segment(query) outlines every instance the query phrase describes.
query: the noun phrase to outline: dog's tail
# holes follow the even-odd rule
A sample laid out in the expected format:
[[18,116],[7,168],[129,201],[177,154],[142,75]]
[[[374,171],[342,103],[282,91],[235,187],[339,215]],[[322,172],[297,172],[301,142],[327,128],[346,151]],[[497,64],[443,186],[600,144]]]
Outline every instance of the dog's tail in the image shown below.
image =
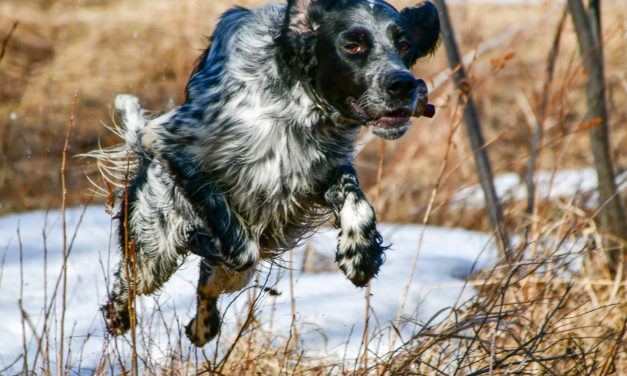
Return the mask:
[[115,99],[114,104],[120,120],[120,124],[115,123],[111,126],[104,125],[114,134],[125,141],[120,144],[106,148],[99,148],[82,156],[94,159],[103,181],[97,182],[90,178],[94,188],[94,192],[101,196],[109,196],[115,191],[121,190],[128,186],[128,181],[137,169],[141,159],[148,157],[148,152],[141,142],[141,132],[150,120],[148,112],[142,108],[138,98],[127,94],[120,94]]
[[134,96],[126,94],[121,94],[116,97],[114,102],[115,108],[118,113],[122,126],[122,136],[125,141],[126,146],[132,151],[137,154],[142,154],[144,151],[141,145],[139,135],[142,129],[145,127],[149,120],[147,113],[141,106],[138,98]]

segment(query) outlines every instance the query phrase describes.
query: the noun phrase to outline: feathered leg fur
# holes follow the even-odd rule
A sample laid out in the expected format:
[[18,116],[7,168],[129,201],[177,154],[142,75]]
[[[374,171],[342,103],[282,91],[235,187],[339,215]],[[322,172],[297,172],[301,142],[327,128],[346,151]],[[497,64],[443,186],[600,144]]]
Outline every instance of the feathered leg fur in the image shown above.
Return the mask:
[[382,237],[376,229],[376,219],[373,207],[360,189],[355,169],[349,165],[337,169],[324,195],[324,199],[334,212],[338,226],[340,230],[336,254],[336,262],[345,275],[357,286],[365,286],[370,279],[376,275],[383,261],[383,254],[387,247],[382,245]]
[[[252,276],[259,257],[258,246],[255,241],[249,239],[222,196],[210,185],[196,181],[201,176],[186,175],[189,171],[183,166],[179,166],[177,158],[167,159],[154,153],[145,127],[148,123],[136,97],[121,94],[116,99],[115,103],[124,127],[123,134],[129,152],[139,159],[139,163],[124,193],[125,197],[119,211],[119,240],[125,255],[116,269],[108,303],[101,307],[109,332],[113,334],[122,334],[130,328],[131,319],[129,302],[131,290],[138,294],[149,294],[160,288],[176,270],[181,263],[185,254],[190,251],[203,257],[198,288],[198,318],[188,325],[187,333],[194,343],[204,343],[214,337],[221,326],[216,304],[219,293],[235,291],[245,286]],[[168,120],[176,122],[176,112]],[[127,256],[129,252],[134,252],[134,257]],[[173,178],[179,179],[175,185]],[[199,212],[206,213],[202,218]]]

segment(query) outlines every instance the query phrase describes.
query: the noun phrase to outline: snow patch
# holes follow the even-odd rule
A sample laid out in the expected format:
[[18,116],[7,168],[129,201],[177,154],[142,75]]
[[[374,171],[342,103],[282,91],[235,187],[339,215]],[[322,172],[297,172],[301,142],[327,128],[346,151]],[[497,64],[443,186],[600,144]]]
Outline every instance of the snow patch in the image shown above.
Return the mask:
[[[0,217],[0,256],[4,258],[0,271],[0,338],[13,338],[0,346],[0,369],[7,367],[22,354],[22,320],[19,301],[39,335],[44,321],[43,311],[54,290],[54,286],[62,268],[62,220],[60,212],[33,212]],[[86,209],[68,257],[67,299],[65,324],[66,348],[71,347],[73,367],[88,370],[96,366],[104,354],[114,354],[116,346],[129,353],[129,335],[110,341],[104,333],[104,325],[98,307],[106,301],[108,280],[119,258],[114,233],[115,224],[102,208],[93,206]],[[303,246],[294,251],[294,292],[299,340],[308,353],[350,358],[359,355],[365,310],[364,289],[355,288],[339,270],[317,273],[299,272],[305,250]],[[489,235],[465,230],[427,227],[403,314],[419,322],[425,322],[442,309],[472,297],[472,288],[463,289],[464,281],[477,262],[483,266],[496,258],[496,252]],[[195,306],[195,287],[198,276],[198,257],[191,255],[178,271],[157,295],[138,297],[139,335],[152,339],[138,345],[140,353],[149,354],[154,360],[167,359],[172,345],[179,342],[180,329],[193,317]],[[382,328],[395,319],[417,247],[421,226],[382,224],[379,228],[386,242],[393,244],[379,274],[372,282],[371,301],[373,316],[370,326]],[[257,278],[258,282],[274,289],[279,295],[264,294],[259,303],[257,317],[264,329],[286,337],[291,327],[291,310],[290,287],[286,269],[265,262]],[[248,297],[253,289],[224,296],[219,304],[223,313],[227,305],[222,333],[224,347],[228,346],[228,339],[232,338],[248,309]],[[309,245],[320,255],[333,260],[337,230],[325,229],[312,237]],[[67,210],[68,244],[72,238],[83,209],[76,208]],[[50,341],[58,341],[58,322],[61,311],[59,294],[52,312]],[[33,358],[38,344],[27,324],[26,333],[29,360]],[[193,353],[194,349],[187,339],[183,339],[184,351]],[[287,267],[288,254],[284,254],[279,262]],[[216,348],[212,341],[204,350],[210,353]],[[8,371],[18,371],[22,365],[19,361]],[[386,352],[389,347],[379,344],[380,351]]]

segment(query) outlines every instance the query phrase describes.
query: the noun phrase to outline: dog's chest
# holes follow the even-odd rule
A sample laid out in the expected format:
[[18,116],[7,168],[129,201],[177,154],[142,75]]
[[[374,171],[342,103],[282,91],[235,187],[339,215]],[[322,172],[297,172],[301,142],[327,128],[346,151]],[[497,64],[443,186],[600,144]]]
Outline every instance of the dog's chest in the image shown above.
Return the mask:
[[292,130],[281,128],[276,127],[263,131],[257,130],[240,151],[235,163],[230,163],[224,174],[228,199],[232,207],[244,220],[250,231],[270,248],[283,247],[288,246],[295,241],[315,223],[320,221],[328,212],[320,206],[322,192],[327,184],[326,180],[334,169],[351,159],[356,131],[321,127],[314,131]]

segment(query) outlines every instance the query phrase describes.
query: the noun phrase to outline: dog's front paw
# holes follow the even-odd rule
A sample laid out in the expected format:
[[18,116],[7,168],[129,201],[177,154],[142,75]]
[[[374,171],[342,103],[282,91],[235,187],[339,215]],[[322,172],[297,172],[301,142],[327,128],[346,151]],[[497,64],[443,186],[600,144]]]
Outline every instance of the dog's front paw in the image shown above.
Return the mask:
[[376,275],[383,261],[383,253],[387,247],[382,245],[382,238],[375,226],[376,219],[373,207],[359,190],[347,193],[347,195],[339,215],[341,231],[338,238],[338,245],[336,255],[336,263],[353,284],[359,287],[365,286],[372,277]]
[[227,241],[221,241],[207,232],[195,231],[191,231],[188,235],[188,240],[187,244],[188,248],[191,252],[204,258],[214,265],[223,264],[236,271],[243,271],[249,269],[258,262],[260,253],[258,243],[252,240],[243,240],[239,237],[235,236]]
[[387,247],[382,245],[382,238],[378,232],[374,228],[366,234],[340,234],[336,256],[336,261],[339,267],[355,286],[362,287],[366,285],[370,279],[378,273],[379,269],[383,262],[383,255]]

